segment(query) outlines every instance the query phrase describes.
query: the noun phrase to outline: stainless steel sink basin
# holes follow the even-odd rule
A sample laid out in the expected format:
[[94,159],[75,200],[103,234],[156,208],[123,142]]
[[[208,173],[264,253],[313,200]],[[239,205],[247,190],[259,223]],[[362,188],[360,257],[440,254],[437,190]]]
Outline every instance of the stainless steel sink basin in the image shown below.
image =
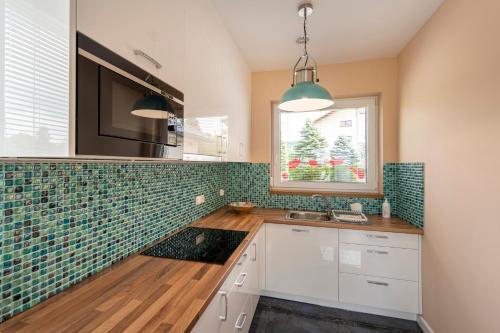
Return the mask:
[[327,215],[326,213],[319,212],[297,211],[288,211],[285,216],[285,219],[290,220],[298,220],[319,221],[330,221],[330,219]]

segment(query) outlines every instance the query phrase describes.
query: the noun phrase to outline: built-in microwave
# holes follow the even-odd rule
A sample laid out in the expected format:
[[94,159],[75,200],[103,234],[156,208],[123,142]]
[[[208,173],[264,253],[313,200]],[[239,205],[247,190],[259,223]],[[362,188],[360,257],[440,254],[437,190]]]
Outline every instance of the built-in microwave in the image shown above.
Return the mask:
[[[151,158],[183,159],[183,93],[177,90],[161,80],[108,49],[81,33],[77,33],[77,39],[76,136],[76,155]],[[150,96],[168,104],[168,117],[157,118],[137,115],[133,113],[135,104],[146,96]]]

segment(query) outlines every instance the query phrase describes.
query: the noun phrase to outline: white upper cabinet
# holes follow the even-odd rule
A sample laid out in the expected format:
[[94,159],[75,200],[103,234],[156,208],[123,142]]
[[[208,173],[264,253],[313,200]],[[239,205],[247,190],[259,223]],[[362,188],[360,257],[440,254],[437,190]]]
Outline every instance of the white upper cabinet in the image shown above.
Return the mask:
[[70,121],[69,105],[70,87],[70,0],[0,0],[0,156],[7,157],[45,156],[50,157],[69,156]]
[[[184,143],[184,150],[188,157],[193,160],[247,161],[249,156],[250,96],[250,71],[222,22],[212,2],[208,0],[187,0],[183,1],[163,0],[78,0],[78,30],[171,85],[184,93],[185,138]],[[156,69],[154,65],[143,57],[133,54],[136,49],[142,50],[162,64],[162,69]]]

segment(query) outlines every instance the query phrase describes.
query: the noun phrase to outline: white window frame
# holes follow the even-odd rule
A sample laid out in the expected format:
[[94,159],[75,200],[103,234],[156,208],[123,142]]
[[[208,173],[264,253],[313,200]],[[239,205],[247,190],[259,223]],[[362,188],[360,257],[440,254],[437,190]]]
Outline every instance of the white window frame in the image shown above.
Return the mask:
[[359,108],[366,107],[367,111],[366,117],[367,121],[366,135],[367,141],[367,155],[366,159],[367,165],[366,177],[367,183],[345,183],[337,182],[333,183],[309,182],[285,182],[281,181],[280,166],[280,135],[281,131],[280,122],[280,110],[277,103],[272,104],[272,167],[271,186],[272,190],[284,190],[302,192],[320,192],[365,193],[378,193],[379,151],[379,145],[378,96],[368,96],[370,97],[347,98],[335,99],[334,109],[343,108]]

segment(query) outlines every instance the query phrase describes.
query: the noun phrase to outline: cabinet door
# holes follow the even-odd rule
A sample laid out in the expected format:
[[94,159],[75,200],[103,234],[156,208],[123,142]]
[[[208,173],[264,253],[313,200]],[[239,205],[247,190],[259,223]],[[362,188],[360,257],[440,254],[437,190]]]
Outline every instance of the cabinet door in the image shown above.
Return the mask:
[[184,146],[185,160],[208,161],[213,161],[215,156],[219,160],[223,161],[227,159],[228,136],[227,130],[228,131],[227,117],[198,117],[192,118],[186,117],[184,125]]
[[266,228],[266,281],[267,289],[276,292],[336,301],[338,300],[338,230],[333,228],[325,228],[268,224]]
[[69,155],[69,100],[70,82],[69,78],[70,48],[70,1],[62,0],[27,0],[23,1],[7,0],[0,2],[0,70],[0,156],[36,156],[59,157]]

